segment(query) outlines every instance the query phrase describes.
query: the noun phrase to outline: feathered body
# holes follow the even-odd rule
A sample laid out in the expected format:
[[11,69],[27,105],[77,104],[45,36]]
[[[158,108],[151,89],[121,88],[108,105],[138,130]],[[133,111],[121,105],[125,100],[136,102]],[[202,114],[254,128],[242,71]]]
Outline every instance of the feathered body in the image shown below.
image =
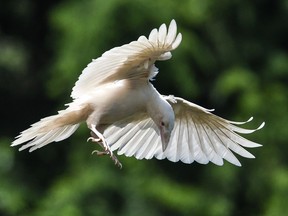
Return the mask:
[[91,62],[83,71],[73,89],[71,95],[73,102],[69,104],[66,110],[61,111],[56,115],[45,118],[34,124],[28,129],[22,132],[12,144],[12,146],[24,144],[19,150],[28,148],[32,151],[52,142],[57,142],[67,138],[76,130],[81,122],[85,121],[93,136],[91,141],[100,142],[106,153],[110,155],[114,161],[118,162],[112,151],[119,149],[117,154],[124,154],[128,156],[134,156],[139,159],[155,157],[159,159],[167,158],[175,162],[180,160],[185,163],[196,161],[200,163],[207,163],[211,161],[218,165],[223,165],[223,159],[240,166],[240,163],[232,151],[244,157],[253,158],[251,154],[242,147],[256,147],[261,146],[242,137],[236,133],[251,133],[263,127],[264,123],[254,130],[247,130],[234,125],[247,123],[245,122],[232,122],[214,115],[208,110],[181,98],[161,95],[153,86],[150,81],[157,75],[158,71],[154,64],[156,60],[166,60],[172,57],[171,51],[177,48],[182,39],[181,33],[177,34],[176,22],[172,20],[167,31],[166,24],[161,25],[159,30],[153,29],[148,38],[141,36],[138,40],[122,46],[114,48],[106,52],[99,58]]

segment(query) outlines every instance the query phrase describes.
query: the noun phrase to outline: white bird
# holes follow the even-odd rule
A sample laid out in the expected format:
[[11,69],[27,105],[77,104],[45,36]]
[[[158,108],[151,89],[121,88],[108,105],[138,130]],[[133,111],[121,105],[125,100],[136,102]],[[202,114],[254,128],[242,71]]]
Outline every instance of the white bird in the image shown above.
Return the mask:
[[250,122],[252,118],[245,122],[234,122],[226,120],[211,113],[211,111],[178,97],[161,95],[153,86],[150,81],[157,75],[158,71],[154,64],[156,60],[167,60],[171,58],[171,51],[178,47],[182,39],[181,33],[177,33],[176,21],[172,20],[167,30],[166,24],[162,24],[159,29],[153,29],[148,38],[141,36],[137,40],[119,47],[114,48],[106,52],[100,57],[90,63],[83,71],[73,89],[71,95],[73,102],[67,105],[67,109],[60,111],[55,115],[42,119],[20,134],[12,144],[12,146],[23,145],[19,150],[28,148],[33,151],[52,142],[56,142],[66,139],[75,132],[81,122],[86,121],[88,127],[91,131],[92,136],[88,139],[99,144],[104,149],[102,152],[95,150],[98,155],[108,154],[118,166],[122,166],[113,151],[118,149],[118,154],[123,154],[127,156],[134,156],[138,159],[150,159],[154,156],[158,159],[167,159],[174,162],[181,161],[185,163],[191,163],[195,161],[205,165],[210,161],[217,165],[223,165],[223,159],[238,166],[242,166],[232,152],[247,158],[254,158],[254,156],[242,147],[258,147],[262,145],[241,137],[238,133],[247,134],[260,129],[264,126],[264,121],[257,129],[251,130],[245,129],[235,126]]

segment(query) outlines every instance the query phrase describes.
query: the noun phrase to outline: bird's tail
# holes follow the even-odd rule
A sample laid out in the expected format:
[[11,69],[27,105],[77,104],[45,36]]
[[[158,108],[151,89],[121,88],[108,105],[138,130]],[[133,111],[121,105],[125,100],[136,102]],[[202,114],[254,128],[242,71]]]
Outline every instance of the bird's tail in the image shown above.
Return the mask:
[[21,144],[25,144],[18,150],[23,150],[27,148],[31,148],[29,150],[30,152],[42,147],[52,142],[57,142],[65,139],[72,135],[76,130],[81,122],[85,120],[89,114],[90,110],[88,106],[82,107],[69,107],[65,110],[59,111],[57,115],[50,116],[42,119],[38,122],[32,124],[30,128],[21,132],[19,136],[17,136],[15,141],[13,141],[11,146],[16,146]]

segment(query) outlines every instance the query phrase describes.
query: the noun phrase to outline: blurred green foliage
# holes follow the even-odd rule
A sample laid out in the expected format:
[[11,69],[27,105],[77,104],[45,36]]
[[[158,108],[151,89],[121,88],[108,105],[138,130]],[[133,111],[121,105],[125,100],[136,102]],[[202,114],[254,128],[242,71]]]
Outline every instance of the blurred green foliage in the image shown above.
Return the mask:
[[[72,216],[85,215],[265,215],[284,215],[288,210],[288,173],[287,169],[288,137],[288,96],[287,82],[288,78],[288,30],[286,22],[288,18],[288,5],[286,0],[271,1],[209,0],[185,0],[181,1],[163,0],[154,1],[150,0],[93,0],[81,1],[69,0],[39,1],[22,0],[18,1],[1,1],[0,7],[0,87],[2,102],[0,145],[0,215],[68,215]],[[256,160],[240,159],[244,167],[239,168],[227,163],[223,166],[173,163],[154,159],[149,161],[139,161],[133,158],[119,157],[125,167],[119,171],[107,157],[100,158],[90,155],[94,145],[85,142],[89,133],[84,124],[71,138],[60,143],[55,143],[32,153],[20,152],[9,146],[13,137],[30,124],[45,116],[55,113],[57,109],[63,108],[63,104],[70,102],[69,94],[82,69],[94,58],[98,57],[106,50],[137,39],[141,35],[148,35],[151,29],[159,26],[164,22],[168,24],[172,18],[176,19],[179,30],[183,35],[183,43],[174,51],[172,60],[156,63],[160,70],[155,86],[164,94],[172,94],[186,98],[208,108],[216,108],[215,113],[231,120],[244,120],[252,115],[257,119],[250,125],[255,128],[262,120],[266,121],[265,129],[246,137],[263,144],[262,148],[250,150],[256,155]]]

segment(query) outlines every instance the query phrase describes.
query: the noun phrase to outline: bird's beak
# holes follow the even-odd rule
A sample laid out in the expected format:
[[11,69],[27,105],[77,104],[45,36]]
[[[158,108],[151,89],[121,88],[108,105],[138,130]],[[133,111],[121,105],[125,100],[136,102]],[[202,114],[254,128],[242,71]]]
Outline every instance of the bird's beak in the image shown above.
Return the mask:
[[163,128],[160,129],[160,133],[162,144],[162,148],[163,152],[165,151],[167,147],[170,140],[170,135],[171,135],[169,131],[167,131]]

